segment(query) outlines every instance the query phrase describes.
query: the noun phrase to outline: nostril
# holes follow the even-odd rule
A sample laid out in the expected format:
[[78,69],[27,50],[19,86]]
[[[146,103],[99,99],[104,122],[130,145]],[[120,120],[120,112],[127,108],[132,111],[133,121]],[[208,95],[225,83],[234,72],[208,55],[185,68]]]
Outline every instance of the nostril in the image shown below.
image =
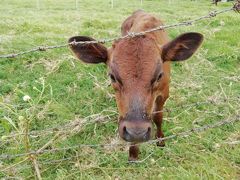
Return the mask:
[[127,129],[125,125],[123,128],[123,134],[126,135],[127,133]]
[[148,127],[147,133],[150,133],[151,131],[151,127]]

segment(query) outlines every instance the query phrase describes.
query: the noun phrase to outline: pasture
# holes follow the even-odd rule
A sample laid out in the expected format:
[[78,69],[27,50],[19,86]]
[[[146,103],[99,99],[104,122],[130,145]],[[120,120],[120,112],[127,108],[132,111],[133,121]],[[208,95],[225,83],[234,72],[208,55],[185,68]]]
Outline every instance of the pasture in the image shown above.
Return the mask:
[[[123,143],[117,132],[117,121],[118,113],[106,68],[104,64],[92,65],[83,64],[73,56],[68,47],[44,52],[37,52],[10,59],[0,59],[0,179],[30,179],[37,178],[37,172],[44,179],[197,179],[240,179],[240,122],[230,124],[198,133],[194,133],[190,136],[177,138],[167,141],[164,148],[158,147],[154,144],[141,144],[140,162],[131,164],[127,163],[128,151],[127,146],[118,146],[113,144]],[[21,51],[41,45],[53,45],[65,43],[71,36],[78,35],[90,36],[99,39],[112,38],[120,35],[120,25],[135,9],[143,9],[156,15],[164,20],[165,24],[172,24],[205,15],[211,11],[231,7],[233,3],[220,3],[216,6],[212,4],[210,0],[193,1],[187,0],[143,0],[142,6],[139,0],[115,0],[112,9],[110,0],[79,0],[76,8],[75,0],[40,0],[38,6],[34,0],[0,0],[0,55]],[[212,19],[199,22],[192,26],[181,27],[167,30],[171,39],[182,33],[193,31],[202,33],[205,37],[202,47],[190,60],[180,63],[172,63],[172,70],[170,92],[170,96],[164,108],[164,122],[163,129],[166,136],[234,117],[239,114],[240,102],[240,15],[234,12],[229,12]],[[3,154],[13,155],[29,152],[33,150],[46,150],[46,152],[35,156],[24,156],[4,158]],[[109,144],[109,146],[101,147],[79,146],[83,144]]]

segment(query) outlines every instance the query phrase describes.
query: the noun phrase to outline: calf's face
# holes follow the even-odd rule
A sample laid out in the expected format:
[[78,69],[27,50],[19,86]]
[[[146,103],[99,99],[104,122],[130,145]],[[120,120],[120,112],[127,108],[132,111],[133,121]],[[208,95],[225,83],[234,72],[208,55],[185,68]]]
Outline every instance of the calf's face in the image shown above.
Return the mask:
[[[125,140],[131,142],[140,142],[149,140],[150,138],[152,127],[152,123],[151,118],[156,98],[161,95],[161,91],[165,85],[163,65],[166,61],[180,61],[185,60],[192,56],[200,45],[203,39],[202,34],[190,32],[180,35],[175,39],[163,45],[159,45],[151,36],[141,36],[130,39],[123,39],[116,42],[108,49],[101,44],[86,44],[70,45],[71,49],[78,58],[84,62],[93,64],[100,63],[104,63],[108,66],[109,74],[115,94],[117,104],[119,112],[119,135]],[[69,43],[82,41],[93,41],[93,38],[82,36],[76,36],[69,39]]]

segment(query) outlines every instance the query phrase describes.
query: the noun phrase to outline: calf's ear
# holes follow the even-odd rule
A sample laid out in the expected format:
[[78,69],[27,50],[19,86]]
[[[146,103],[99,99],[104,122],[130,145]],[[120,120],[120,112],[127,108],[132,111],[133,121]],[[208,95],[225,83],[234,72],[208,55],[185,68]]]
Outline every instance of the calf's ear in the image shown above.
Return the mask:
[[[91,63],[95,64],[100,63],[106,63],[108,56],[107,48],[100,43],[81,44],[74,44],[74,43],[69,45],[70,47],[70,48],[76,56],[76,57],[86,63]],[[96,41],[93,38],[84,36],[73,36],[75,37],[71,37],[68,41],[68,43],[77,42]]]
[[187,59],[191,57],[196,51],[202,43],[203,39],[203,35],[199,33],[191,32],[189,33],[185,33],[179,36],[162,47],[162,53],[161,58],[162,56],[163,61],[182,61]]

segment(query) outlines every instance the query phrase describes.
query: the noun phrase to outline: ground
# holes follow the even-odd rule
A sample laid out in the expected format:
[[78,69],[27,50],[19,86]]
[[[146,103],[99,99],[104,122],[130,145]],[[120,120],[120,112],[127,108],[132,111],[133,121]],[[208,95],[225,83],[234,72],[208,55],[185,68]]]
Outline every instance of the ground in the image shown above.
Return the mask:
[[[133,164],[127,163],[128,154],[126,146],[114,146],[115,143],[125,143],[117,136],[117,111],[112,89],[109,84],[106,67],[102,64],[98,65],[86,65],[75,59],[68,47],[44,52],[38,52],[25,55],[12,59],[0,59],[0,155],[0,178],[35,179],[38,167],[40,175],[43,179],[240,179],[240,123],[230,124],[182,138],[176,138],[166,142],[166,147],[160,148],[152,144],[141,144],[140,162]],[[122,21],[137,9],[143,9],[156,15],[164,20],[165,24],[170,24],[191,19],[206,14],[211,11],[231,7],[232,3],[220,3],[216,6],[212,4],[210,0],[194,1],[186,0],[143,0],[142,6],[140,0],[114,0],[113,9],[110,0],[79,0],[77,5],[75,0],[66,1],[62,0],[39,0],[39,5],[34,0],[0,0],[0,55],[17,52],[41,45],[53,45],[66,43],[68,38],[75,35],[82,35],[91,36],[97,39],[111,38],[120,35],[120,26]],[[234,118],[239,111],[240,95],[240,37],[240,15],[234,12],[218,15],[215,19],[201,21],[193,26],[175,28],[167,30],[171,39],[184,32],[194,31],[202,33],[205,38],[203,45],[196,55],[189,60],[182,63],[172,63],[170,97],[165,106],[164,131],[166,136],[226,119]],[[20,154],[41,148],[47,151],[35,157],[25,156],[4,158],[6,154]],[[78,146],[82,144],[112,144],[113,146],[98,147]]]

